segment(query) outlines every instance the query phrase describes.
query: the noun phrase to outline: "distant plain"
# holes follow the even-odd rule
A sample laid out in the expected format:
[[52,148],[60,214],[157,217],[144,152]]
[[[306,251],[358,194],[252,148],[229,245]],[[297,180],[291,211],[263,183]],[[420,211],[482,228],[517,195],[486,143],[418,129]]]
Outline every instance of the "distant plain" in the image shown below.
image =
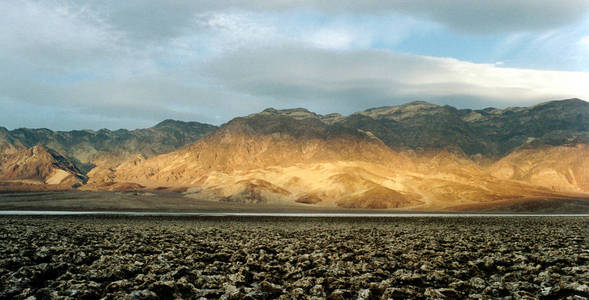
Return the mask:
[[548,214],[589,214],[589,199],[530,199],[503,201],[457,206],[442,210],[398,209],[360,209],[333,207],[320,207],[306,204],[250,203],[243,203],[201,200],[183,196],[181,192],[169,191],[75,191],[0,192],[0,210],[71,211],[106,211],[189,212],[218,213],[216,212],[235,213],[241,212],[248,213],[345,213],[355,214],[362,213],[372,214],[387,213],[418,213],[422,212],[461,213],[475,212],[480,213],[525,213]]

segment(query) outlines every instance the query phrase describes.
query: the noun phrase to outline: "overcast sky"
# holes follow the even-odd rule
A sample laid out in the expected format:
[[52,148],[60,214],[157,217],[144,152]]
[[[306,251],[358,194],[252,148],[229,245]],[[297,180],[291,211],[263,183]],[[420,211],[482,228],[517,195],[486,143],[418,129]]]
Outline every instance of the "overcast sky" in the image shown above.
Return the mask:
[[334,112],[346,114],[376,106],[395,105],[417,100],[466,108],[525,106],[551,100],[574,97],[589,100],[589,0],[497,0],[493,1],[445,0],[352,1],[348,0],[265,0],[261,1],[179,0],[170,1],[134,0],[91,1],[79,0],[2,0],[0,6],[0,125],[12,129],[20,127],[44,127],[56,130],[149,127],[166,118],[220,124],[234,117],[260,111],[267,107],[284,108],[304,107],[322,114]]

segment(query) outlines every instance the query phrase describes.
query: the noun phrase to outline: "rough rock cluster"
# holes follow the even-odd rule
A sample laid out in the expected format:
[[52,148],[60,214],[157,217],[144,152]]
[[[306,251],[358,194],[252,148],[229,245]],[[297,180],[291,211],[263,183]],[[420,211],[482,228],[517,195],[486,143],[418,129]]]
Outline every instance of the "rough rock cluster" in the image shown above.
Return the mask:
[[177,298],[198,299],[413,299],[497,299],[589,299],[589,217],[480,217],[340,218],[204,217],[197,218],[84,216],[80,217],[6,217],[0,217],[0,299],[173,299]]

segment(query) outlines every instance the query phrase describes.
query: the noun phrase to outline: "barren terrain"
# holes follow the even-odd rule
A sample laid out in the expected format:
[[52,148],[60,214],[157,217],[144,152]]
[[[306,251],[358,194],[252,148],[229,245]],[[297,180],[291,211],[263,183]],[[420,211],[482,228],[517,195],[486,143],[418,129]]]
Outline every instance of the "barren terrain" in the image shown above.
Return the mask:
[[204,218],[130,217],[0,217],[0,299],[171,299],[176,298],[195,299],[203,297],[209,299],[422,299],[466,298],[473,299],[586,299],[589,294],[589,219],[585,217],[512,217],[372,218],[280,218],[210,217]]
[[190,193],[186,194],[182,190],[164,189],[157,190],[101,191],[81,191],[77,190],[63,191],[24,191],[0,192],[0,210],[71,211],[145,211],[168,212],[209,212],[228,213],[243,212],[266,213],[397,213],[424,212],[467,212],[490,213],[538,213],[555,214],[559,213],[576,214],[589,214],[589,198],[543,198],[485,202],[479,203],[457,204],[443,208],[432,208],[416,207],[409,209],[399,209],[395,208],[383,209],[333,207],[318,206],[304,203],[246,203],[197,199],[190,197]]

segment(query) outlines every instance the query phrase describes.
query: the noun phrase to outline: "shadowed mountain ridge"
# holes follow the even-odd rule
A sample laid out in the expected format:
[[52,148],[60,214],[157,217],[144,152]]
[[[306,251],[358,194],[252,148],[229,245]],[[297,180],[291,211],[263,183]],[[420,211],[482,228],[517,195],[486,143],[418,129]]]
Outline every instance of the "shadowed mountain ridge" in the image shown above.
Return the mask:
[[73,161],[85,173],[101,162],[109,162],[113,164],[117,164],[129,158],[139,154],[148,157],[173,151],[192,143],[217,129],[217,126],[195,122],[186,122],[171,120],[165,120],[150,128],[131,130],[121,129],[112,131],[107,129],[95,130],[53,131],[45,128],[37,129],[20,128],[10,131],[0,126],[0,149],[3,153],[32,147],[37,145],[41,145],[59,152]]

